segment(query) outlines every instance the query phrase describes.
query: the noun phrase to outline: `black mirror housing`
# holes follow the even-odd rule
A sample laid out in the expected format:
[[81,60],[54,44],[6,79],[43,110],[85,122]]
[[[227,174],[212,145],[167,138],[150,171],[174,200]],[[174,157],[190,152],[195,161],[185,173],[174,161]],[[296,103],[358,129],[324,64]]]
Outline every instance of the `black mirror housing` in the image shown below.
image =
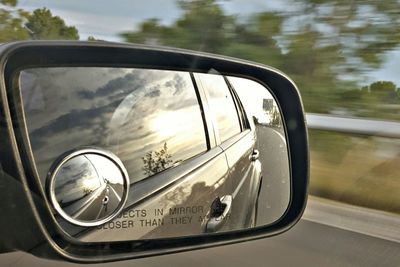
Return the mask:
[[[299,92],[293,81],[281,72],[271,67],[233,58],[173,48],[100,42],[48,41],[27,41],[0,45],[0,194],[2,198],[0,209],[4,212],[0,221],[0,235],[2,239],[0,246],[0,252],[22,250],[42,257],[87,263],[112,261],[151,256],[216,246],[264,238],[285,232],[299,221],[306,206],[309,171],[309,158],[307,132],[304,110]],[[46,199],[46,193],[41,186],[35,171],[35,164],[20,99],[21,92],[14,89],[17,82],[16,75],[20,70],[33,67],[118,67],[186,71],[202,73],[217,73],[223,75],[246,78],[257,82],[267,87],[276,100],[282,115],[288,147],[291,182],[290,188],[291,192],[289,205],[284,215],[277,221],[268,225],[239,231],[187,237],[109,242],[84,243],[70,238],[57,224]]]

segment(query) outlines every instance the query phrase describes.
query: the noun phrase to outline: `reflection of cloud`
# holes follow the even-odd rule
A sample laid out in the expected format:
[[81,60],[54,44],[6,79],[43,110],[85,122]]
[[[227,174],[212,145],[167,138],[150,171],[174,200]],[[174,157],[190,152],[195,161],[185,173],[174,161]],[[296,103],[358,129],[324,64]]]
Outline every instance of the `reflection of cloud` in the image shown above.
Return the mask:
[[185,81],[181,76],[176,74],[173,79],[173,80],[168,81],[166,84],[166,86],[170,87],[174,87],[175,89],[175,93],[174,91],[173,95],[177,95],[180,94],[187,85]]
[[[65,68],[28,70],[32,74],[37,76],[36,87],[43,93],[43,108],[33,113],[28,111],[26,117],[32,146],[39,173],[44,178],[52,162],[60,155],[70,150],[83,146],[95,146],[112,151],[122,160],[127,169],[132,181],[137,181],[143,178],[141,157],[159,147],[166,142],[175,162],[180,161],[204,151],[206,147],[205,138],[201,115],[196,96],[189,73],[180,72],[134,69],[110,68]],[[171,114],[170,118],[161,126],[169,131],[161,131],[150,126],[164,114]],[[33,79],[27,79],[22,90],[23,95],[29,93],[29,82]],[[53,78],[56,72],[57,78]]]
[[93,99],[99,97],[110,97],[112,96],[117,97],[125,94],[129,91],[130,92],[135,90],[143,86],[144,86],[144,81],[139,76],[134,73],[129,73],[124,76],[116,78],[110,81],[105,85],[99,88],[95,91],[89,91],[84,89],[77,92],[80,97],[88,99]]
[[92,135],[93,139],[104,131],[107,127],[107,119],[105,118],[107,114],[111,114],[119,102],[120,101],[115,102],[110,104],[109,105],[87,110],[71,110],[71,112],[63,115],[50,122],[46,125],[35,130],[30,132],[30,136],[33,150],[39,149],[45,146],[49,145],[47,141],[52,137],[61,134],[65,133],[72,130],[78,131],[81,130],[87,130],[89,129]]
[[151,91],[149,93],[145,94],[145,97],[156,98],[154,97],[159,97],[161,94],[160,87],[159,85],[154,88],[150,89]]

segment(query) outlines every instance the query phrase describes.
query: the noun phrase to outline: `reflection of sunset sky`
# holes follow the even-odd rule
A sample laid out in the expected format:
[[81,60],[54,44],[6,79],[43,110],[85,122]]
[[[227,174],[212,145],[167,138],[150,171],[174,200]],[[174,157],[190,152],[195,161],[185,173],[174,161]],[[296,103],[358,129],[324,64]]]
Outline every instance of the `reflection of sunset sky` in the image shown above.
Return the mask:
[[[151,151],[156,151],[163,147],[164,142],[167,143],[168,153],[172,155],[173,163],[182,160],[182,157],[188,155],[194,156],[196,151],[205,151],[205,140],[204,136],[203,129],[198,127],[199,120],[194,119],[190,116],[198,108],[195,106],[188,107],[178,111],[164,113],[161,111],[155,115],[144,116],[137,119],[147,121],[146,127],[135,129],[135,135],[142,138],[133,138],[128,134],[129,125],[126,125],[120,129],[122,133],[118,133],[119,137],[119,141],[124,147],[119,146],[116,150],[111,146],[112,150],[119,151],[119,155],[123,161],[128,171],[136,175],[130,178],[132,182],[144,177],[142,168],[143,164],[142,158],[147,153]],[[193,129],[193,131],[187,134],[188,137],[193,135],[198,136],[198,140],[204,139],[202,143],[195,143],[188,146],[188,140],[182,140],[174,136],[176,127],[180,133],[183,129]],[[154,140],[160,140],[161,137],[162,142],[154,143]],[[135,118],[133,117],[131,122],[135,123]],[[162,131],[158,132],[159,128]],[[114,142],[111,141],[110,145]],[[175,119],[171,116],[173,115]]]
[[[174,162],[179,162],[207,150],[200,111],[189,74],[180,72],[128,69],[98,68],[49,68],[27,70],[22,73],[20,80],[27,122],[34,154],[39,173],[43,180],[53,160],[64,152],[83,146],[97,146],[111,151],[121,158],[131,178],[131,182],[137,181],[145,177],[143,170],[143,158],[148,152],[161,150],[165,142]],[[176,134],[184,132],[181,136],[191,139],[180,140]],[[190,133],[184,129],[192,129]],[[35,98],[29,97],[35,94]],[[189,141],[192,145],[188,146]]]

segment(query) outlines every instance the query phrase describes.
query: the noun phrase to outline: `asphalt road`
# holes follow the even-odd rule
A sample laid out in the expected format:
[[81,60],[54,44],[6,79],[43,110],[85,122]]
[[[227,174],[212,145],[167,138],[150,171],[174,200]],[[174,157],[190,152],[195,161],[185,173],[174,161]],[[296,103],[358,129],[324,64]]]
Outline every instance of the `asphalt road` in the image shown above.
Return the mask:
[[263,225],[272,223],[281,217],[287,208],[289,202],[290,190],[290,182],[289,165],[286,141],[283,133],[278,129],[260,125],[258,125],[256,129],[257,133],[257,142],[256,146],[259,151],[259,158],[262,168],[263,181],[258,203],[258,212],[257,225]]
[[[266,239],[219,247],[156,257],[111,263],[90,265],[90,266],[115,267],[121,267],[134,266],[138,267],[167,266],[190,266],[197,267],[226,266],[239,267],[264,266],[360,266],[366,267],[385,266],[400,267],[400,243],[323,224],[310,221],[303,218],[296,226],[284,234]],[[58,267],[81,266],[76,264],[56,262],[37,258],[25,253],[15,252],[0,255],[0,262],[2,267],[13,266],[39,266],[44,267],[57,265]]]
[[[293,228],[287,232],[278,236],[260,240],[237,244],[194,251],[142,259],[103,264],[94,264],[89,266],[116,267],[135,266],[139,267],[166,266],[191,266],[196,267],[211,266],[238,266],[242,267],[261,266],[359,266],[367,267],[371,266],[400,266],[400,216],[348,205],[314,197],[310,197],[308,205],[302,220]],[[33,266],[55,266],[62,267],[81,266],[77,264],[63,263],[40,259],[22,252],[14,252],[0,255],[0,266]]]

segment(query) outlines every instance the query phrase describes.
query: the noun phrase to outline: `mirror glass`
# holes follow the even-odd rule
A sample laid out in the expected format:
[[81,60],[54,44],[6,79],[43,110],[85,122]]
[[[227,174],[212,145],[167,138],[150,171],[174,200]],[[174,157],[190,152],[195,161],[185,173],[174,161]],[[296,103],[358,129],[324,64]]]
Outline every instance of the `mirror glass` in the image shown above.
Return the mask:
[[[54,208],[54,216],[65,232],[81,241],[96,242],[179,237],[233,231],[271,224],[277,221],[285,212],[289,204],[291,181],[285,130],[278,104],[267,88],[259,83],[245,78],[227,77],[213,73],[195,73],[176,71],[124,68],[93,67],[43,67],[22,70],[19,75],[19,86],[29,138],[37,174],[44,188],[58,196],[56,200],[48,199]],[[114,205],[98,217],[92,215],[81,218],[75,214],[85,206],[84,197],[89,198],[93,192],[104,192],[104,176],[109,181],[119,181],[124,178],[123,168],[129,178],[126,200],[120,210]],[[73,157],[55,173],[51,166],[62,161],[68,151],[78,151],[86,147],[92,147],[115,155],[115,161],[100,157],[101,164],[93,166],[92,156],[82,155]],[[83,225],[67,219],[56,205],[76,200],[76,205],[63,209],[67,214],[89,224]],[[118,196],[122,193],[113,186]],[[99,218],[108,219],[98,224]],[[95,204],[97,211],[102,206]],[[52,183],[60,186],[48,187]]]

